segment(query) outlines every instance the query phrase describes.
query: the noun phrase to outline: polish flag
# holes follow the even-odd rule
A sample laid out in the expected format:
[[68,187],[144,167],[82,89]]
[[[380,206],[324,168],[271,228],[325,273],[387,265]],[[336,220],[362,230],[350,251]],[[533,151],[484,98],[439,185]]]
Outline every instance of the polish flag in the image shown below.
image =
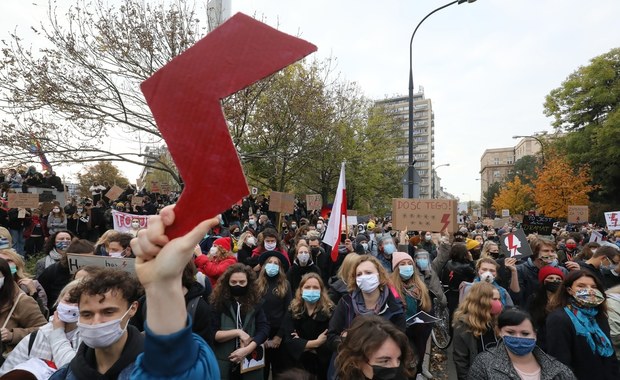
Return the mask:
[[[339,181],[328,225],[323,240],[324,243],[332,247],[331,254],[331,258],[332,262],[336,262],[338,257],[338,248],[342,229],[342,225],[346,226],[346,217],[347,209],[346,194],[345,171],[345,163],[343,162],[341,166]],[[343,217],[344,218],[344,225],[343,223]]]

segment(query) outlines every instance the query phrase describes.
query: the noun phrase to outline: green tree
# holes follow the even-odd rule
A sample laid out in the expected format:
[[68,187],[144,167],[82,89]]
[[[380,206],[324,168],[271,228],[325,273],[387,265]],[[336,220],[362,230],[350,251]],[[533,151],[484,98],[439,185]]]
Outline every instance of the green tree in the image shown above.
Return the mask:
[[495,197],[499,194],[501,187],[501,182],[494,182],[489,185],[487,190],[483,194],[482,199],[481,206],[486,214],[491,214],[490,211],[493,210],[493,201]]
[[537,176],[537,170],[539,167],[539,161],[537,157],[532,155],[526,155],[515,161],[513,168],[508,172],[505,182],[509,182],[513,181],[516,176],[519,176],[524,184],[531,185],[533,180],[535,180]]
[[110,186],[115,185],[124,188],[129,184],[129,180],[124,176],[116,166],[109,162],[105,161],[102,161],[86,167],[79,173],[77,175],[79,186],[79,192],[81,196],[90,196],[91,194],[89,188],[95,181],[102,185],[106,181]]
[[545,115],[553,117],[553,125],[558,131],[565,132],[564,136],[556,140],[555,147],[560,153],[565,155],[573,167],[586,162],[590,167],[594,184],[600,185],[600,188],[591,194],[592,200],[611,203],[613,207],[620,206],[620,165],[616,164],[620,161],[620,87],[620,48],[614,48],[608,52],[592,59],[589,65],[578,68],[575,72],[571,73],[561,86],[551,91],[545,102]]

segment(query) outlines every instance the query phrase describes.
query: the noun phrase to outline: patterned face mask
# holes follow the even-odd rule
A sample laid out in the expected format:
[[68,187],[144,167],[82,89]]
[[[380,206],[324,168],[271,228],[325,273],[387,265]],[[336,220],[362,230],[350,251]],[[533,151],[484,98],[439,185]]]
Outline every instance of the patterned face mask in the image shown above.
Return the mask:
[[605,299],[604,295],[597,289],[581,289],[574,292],[573,297],[578,304],[583,307],[589,308],[593,308],[599,306]]

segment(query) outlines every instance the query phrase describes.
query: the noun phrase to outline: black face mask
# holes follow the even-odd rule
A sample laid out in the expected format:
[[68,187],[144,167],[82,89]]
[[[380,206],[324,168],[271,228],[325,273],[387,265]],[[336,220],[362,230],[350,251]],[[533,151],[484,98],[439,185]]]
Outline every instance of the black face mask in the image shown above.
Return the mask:
[[555,293],[559,288],[561,284],[561,282],[557,281],[559,282],[545,282],[544,285],[545,289],[550,292]]
[[235,286],[230,286],[230,291],[232,296],[238,297],[243,296],[247,294],[247,286],[233,285]]
[[401,366],[397,367],[388,367],[378,366],[374,365],[376,366],[371,366],[373,371],[373,375],[372,379],[383,380],[387,380],[400,379],[402,376],[402,370]]
[[312,247],[311,249],[311,253],[314,255],[318,254],[320,251],[318,247]]

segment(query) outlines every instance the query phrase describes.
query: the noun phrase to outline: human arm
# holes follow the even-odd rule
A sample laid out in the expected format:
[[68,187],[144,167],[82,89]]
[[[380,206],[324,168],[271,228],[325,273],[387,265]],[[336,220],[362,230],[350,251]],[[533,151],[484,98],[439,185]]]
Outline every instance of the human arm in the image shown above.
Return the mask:
[[345,296],[340,299],[340,300],[335,309],[331,319],[330,320],[327,335],[327,346],[332,352],[337,352],[339,346],[342,341],[345,330],[348,326],[346,315],[346,310],[347,308]]
[[55,311],[52,322],[53,328],[48,337],[54,363],[59,368],[70,362],[75,356],[78,347],[72,347],[71,342],[67,339],[65,331],[65,323],[58,318],[58,313]]
[[[0,368],[0,376],[1,376],[10,371],[17,365],[23,363],[29,359],[28,351],[28,347],[29,339],[22,339],[19,343],[9,354]],[[29,336],[26,337],[29,338]]]
[[519,283],[518,278],[518,273],[516,267],[516,259],[512,258],[507,258],[504,262],[505,267],[509,269],[511,273],[510,285],[510,289],[514,294],[518,294],[520,291]]
[[450,256],[451,245],[449,239],[447,232],[446,234],[441,237],[437,250],[437,256],[432,260],[431,267],[435,273],[440,273],[442,269],[449,260]]
[[464,330],[466,329],[462,325],[455,327],[453,338],[453,359],[457,374],[457,378],[460,380],[466,379],[470,368],[470,360],[471,356],[470,347],[468,342],[468,338],[473,339],[472,333]]

